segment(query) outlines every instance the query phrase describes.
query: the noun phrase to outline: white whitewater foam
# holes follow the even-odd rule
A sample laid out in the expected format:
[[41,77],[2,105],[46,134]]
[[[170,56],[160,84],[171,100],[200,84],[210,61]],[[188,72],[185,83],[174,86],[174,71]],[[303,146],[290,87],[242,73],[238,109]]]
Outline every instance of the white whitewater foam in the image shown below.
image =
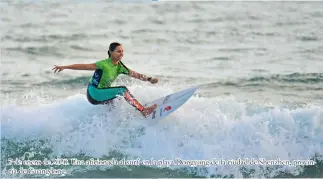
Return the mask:
[[[165,159],[172,160],[176,158],[191,160],[233,159],[258,158],[290,160],[297,159],[311,159],[316,154],[322,155],[323,133],[323,111],[322,106],[311,106],[293,109],[277,107],[272,109],[236,101],[234,98],[215,98],[209,99],[197,97],[193,97],[177,111],[155,125],[149,126],[138,111],[133,108],[123,100],[116,100],[116,108],[110,112],[106,106],[94,106],[89,104],[83,95],[74,95],[62,101],[57,101],[52,104],[26,108],[27,107],[9,106],[1,110],[1,125],[2,137],[16,141],[23,141],[35,139],[50,139],[53,151],[53,156],[67,155],[73,157],[81,152],[93,157],[101,157],[115,150],[137,159]],[[232,174],[237,177],[243,177],[238,165],[219,165],[208,167],[187,167],[188,170],[203,176],[220,175],[228,175]],[[144,89],[135,86],[130,88],[134,94],[152,94],[143,96],[138,95],[141,101],[146,102],[151,101],[152,96],[160,97],[175,91],[168,89]],[[272,170],[269,174],[274,176],[276,172],[283,171],[296,174],[302,169],[298,167],[283,166]],[[254,176],[262,176],[267,172],[262,165],[249,165],[245,168],[256,170]],[[169,166],[169,168],[177,168],[180,166]]]

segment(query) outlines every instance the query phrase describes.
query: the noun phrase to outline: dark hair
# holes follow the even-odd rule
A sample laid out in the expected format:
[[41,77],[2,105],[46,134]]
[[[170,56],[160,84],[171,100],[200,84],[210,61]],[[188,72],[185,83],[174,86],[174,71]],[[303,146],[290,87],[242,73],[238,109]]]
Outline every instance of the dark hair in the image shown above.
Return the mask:
[[119,46],[121,46],[121,44],[117,42],[114,42],[110,44],[108,52],[109,57],[111,57],[111,52],[112,52]]

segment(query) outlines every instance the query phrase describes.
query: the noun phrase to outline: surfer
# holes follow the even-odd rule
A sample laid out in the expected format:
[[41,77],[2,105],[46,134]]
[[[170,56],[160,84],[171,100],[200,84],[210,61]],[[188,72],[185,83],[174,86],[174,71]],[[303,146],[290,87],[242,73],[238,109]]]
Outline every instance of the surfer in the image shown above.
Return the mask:
[[118,96],[123,96],[126,101],[142,113],[145,117],[152,113],[156,109],[157,105],[155,104],[149,107],[145,107],[140,103],[136,99],[125,86],[118,86],[112,87],[111,84],[117,77],[120,74],[124,74],[137,79],[144,81],[148,81],[153,84],[158,82],[157,78],[148,77],[144,75],[134,71],[125,66],[121,61],[123,54],[123,48],[121,44],[116,42],[110,44],[108,52],[109,57],[91,64],[74,64],[66,66],[56,66],[51,70],[54,70],[54,73],[62,71],[65,69],[78,70],[94,70],[94,74],[90,79],[87,89],[87,98],[90,103],[94,105],[101,104],[111,104],[112,100]]

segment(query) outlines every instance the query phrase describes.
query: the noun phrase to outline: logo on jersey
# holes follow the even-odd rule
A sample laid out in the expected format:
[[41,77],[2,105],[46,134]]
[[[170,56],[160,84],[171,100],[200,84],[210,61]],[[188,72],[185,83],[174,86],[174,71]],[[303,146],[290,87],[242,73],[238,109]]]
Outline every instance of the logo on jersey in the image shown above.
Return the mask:
[[96,69],[92,77],[92,85],[95,85],[93,86],[98,87],[100,81],[103,73],[103,70],[99,69]]

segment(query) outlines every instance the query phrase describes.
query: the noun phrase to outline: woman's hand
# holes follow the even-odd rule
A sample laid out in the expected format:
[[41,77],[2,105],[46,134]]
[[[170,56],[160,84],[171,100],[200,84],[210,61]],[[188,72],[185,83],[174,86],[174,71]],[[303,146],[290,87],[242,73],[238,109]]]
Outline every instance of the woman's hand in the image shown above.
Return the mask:
[[66,68],[63,66],[58,66],[54,65],[56,66],[51,70],[54,70],[54,73],[59,72],[64,70]]
[[158,82],[158,79],[156,78],[152,78],[148,81],[151,82],[153,84],[154,84]]

